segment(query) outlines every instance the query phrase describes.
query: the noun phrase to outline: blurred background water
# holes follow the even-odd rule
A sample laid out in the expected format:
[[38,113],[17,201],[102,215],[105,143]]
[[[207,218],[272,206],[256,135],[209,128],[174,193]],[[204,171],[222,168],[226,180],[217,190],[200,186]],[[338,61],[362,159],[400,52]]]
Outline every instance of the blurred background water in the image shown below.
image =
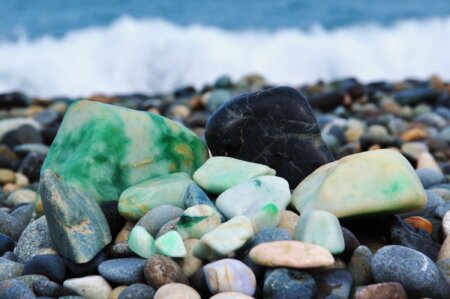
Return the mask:
[[261,74],[275,84],[300,84],[353,76],[363,81],[386,80],[398,80],[406,78],[427,78],[434,74],[450,80],[450,0],[376,0],[372,1],[354,0],[305,0],[301,1],[287,0],[273,1],[265,0],[193,1],[101,0],[97,1],[79,0],[1,0],[0,5],[0,91],[21,90],[33,95],[47,96],[66,95],[77,96],[95,93],[162,92],[178,87],[191,84],[198,87],[211,82],[222,74],[228,74],[234,79],[250,73]]

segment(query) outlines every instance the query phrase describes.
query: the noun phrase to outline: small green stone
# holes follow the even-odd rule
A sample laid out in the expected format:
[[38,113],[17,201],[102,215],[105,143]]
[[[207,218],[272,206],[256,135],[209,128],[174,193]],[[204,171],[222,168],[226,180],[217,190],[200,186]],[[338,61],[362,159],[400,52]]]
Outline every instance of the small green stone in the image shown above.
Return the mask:
[[157,253],[165,256],[178,258],[186,256],[187,252],[182,239],[178,232],[174,231],[171,231],[161,236],[157,239],[155,244]]
[[184,197],[187,187],[193,182],[187,174],[183,173],[174,173],[145,181],[130,187],[123,191],[119,200],[118,207],[120,214],[128,220],[133,221],[137,221],[149,211],[159,206],[165,205],[169,205],[181,208],[184,208]]
[[343,252],[345,248],[345,244],[341,226],[337,217],[329,212],[313,210],[305,210],[300,216],[296,227],[295,236],[295,240],[318,245],[328,249],[333,254],[338,254]]
[[275,175],[276,171],[265,165],[244,161],[228,157],[216,156],[209,159],[195,172],[193,178],[201,187],[209,192],[219,194],[232,187],[250,179],[260,176],[267,175]]
[[177,231],[179,232],[183,240],[192,239],[200,239],[201,237],[215,228],[221,223],[221,215],[213,208],[209,206],[205,205],[197,205],[189,208],[184,211],[179,220],[176,226]]
[[144,258],[149,258],[155,254],[155,241],[153,237],[148,233],[146,229],[140,226],[135,226],[130,233],[128,241],[128,246],[131,251]]
[[255,234],[262,230],[262,229],[276,227],[280,223],[281,219],[281,212],[279,208],[275,203],[271,202],[267,203],[263,202],[261,203],[257,203],[252,206],[248,209],[244,215],[251,219],[255,233]]

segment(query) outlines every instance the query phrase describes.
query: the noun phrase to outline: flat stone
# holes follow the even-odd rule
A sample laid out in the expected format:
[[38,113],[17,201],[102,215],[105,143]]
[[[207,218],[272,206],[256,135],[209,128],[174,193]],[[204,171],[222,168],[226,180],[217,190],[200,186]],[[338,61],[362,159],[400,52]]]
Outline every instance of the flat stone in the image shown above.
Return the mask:
[[178,217],[180,217],[183,212],[183,209],[169,205],[161,205],[147,212],[136,224],[137,225],[145,228],[149,232],[152,237],[156,237],[161,227],[169,221]]
[[63,286],[74,291],[80,295],[87,299],[107,299],[112,291],[112,288],[104,278],[98,275],[91,275],[93,276],[88,276],[80,278],[75,278],[69,279],[64,281]]
[[158,289],[166,284],[173,283],[179,283],[188,284],[188,279],[178,264],[171,259],[167,257],[160,255],[156,254],[147,260],[144,267],[144,275],[146,280],[149,285],[156,289]]
[[194,248],[200,241],[196,239],[190,239],[184,241],[184,245],[186,249],[186,255],[179,262],[180,268],[181,266],[183,273],[189,278],[197,271],[203,266],[203,261],[199,258],[194,255]]
[[271,175],[275,175],[276,172],[268,166],[223,156],[216,156],[209,159],[194,173],[193,177],[196,183],[209,192],[219,194],[232,187],[241,183],[260,176]]
[[163,286],[159,288],[155,294],[154,299],[169,299],[167,298],[176,299],[201,299],[201,298],[197,291],[189,286],[188,286],[184,284],[175,283],[171,283]]
[[164,205],[169,205],[180,208],[184,208],[184,195],[188,186],[193,182],[186,173],[173,173],[170,174],[147,180],[128,188],[121,193],[118,205],[119,211],[123,217],[131,221],[137,221],[149,211],[157,207]]
[[183,243],[183,240],[179,233],[175,231],[171,231],[164,234],[157,239],[155,243],[156,253],[164,255],[169,257],[180,258],[186,256],[187,253]]
[[330,252],[324,248],[317,245],[305,243],[300,241],[276,241],[274,242],[262,243],[250,250],[250,258],[257,264],[269,267],[286,267],[303,269],[329,266],[334,263],[334,259]]
[[137,283],[129,286],[124,290],[119,295],[118,299],[143,299],[154,298],[155,293],[155,289],[151,287],[146,284],[141,283]]
[[210,292],[213,294],[224,292],[239,292],[251,296],[255,293],[256,287],[256,279],[254,274],[249,267],[240,261],[235,259],[223,259],[218,261],[205,265],[203,269]]
[[279,224],[278,225],[279,228],[284,229],[289,232],[289,233],[292,239],[295,235],[295,231],[297,223],[298,223],[299,215],[292,211],[286,210],[282,211],[281,212],[281,219]]
[[120,194],[127,188],[143,181],[173,172],[183,172],[191,174],[207,160],[207,149],[203,142],[192,132],[177,123],[158,115],[90,101],[81,100],[73,103],[68,110],[42,167],[42,174],[48,168],[59,174],[65,183],[80,188],[99,202],[119,199]]
[[148,233],[146,229],[142,227],[137,225],[132,230],[129,237],[128,242],[128,246],[131,251],[144,258],[148,258],[154,255],[156,251],[154,238]]
[[36,274],[43,275],[47,277],[54,282],[61,283],[64,279],[66,275],[66,267],[63,260],[59,256],[55,255],[35,255],[28,260],[24,267],[23,274]]
[[45,216],[42,216],[37,219],[29,224],[23,232],[18,241],[14,251],[18,258],[18,261],[25,264],[28,260],[42,249],[47,248],[52,248],[53,246],[50,236],[48,228],[47,221]]
[[98,270],[99,274],[107,280],[116,284],[130,285],[134,283],[140,283],[145,281],[143,270],[146,260],[139,258],[124,258],[120,259],[113,259],[107,260],[99,264]]
[[339,221],[335,215],[325,211],[307,210],[302,213],[297,223],[295,234],[295,239],[307,243],[315,244],[327,249],[333,254],[338,254],[343,252],[345,248],[345,244],[341,227]]
[[316,284],[313,277],[306,272],[295,269],[281,268],[277,268],[267,273],[264,282],[263,293],[265,298],[279,299],[288,298],[299,299],[308,298],[313,299],[317,290]]
[[292,202],[298,211],[302,212],[308,209],[324,210],[335,214],[338,218],[383,213],[396,213],[423,208],[426,203],[426,196],[422,186],[409,162],[399,153],[393,150],[381,149],[347,156],[335,162],[327,164],[319,168],[299,184],[292,194]]
[[355,299],[383,299],[388,298],[405,299],[409,299],[403,287],[400,283],[396,282],[386,282],[388,283],[383,283],[367,285],[356,289]]
[[356,286],[366,285],[371,284],[373,280],[371,272],[371,260],[373,256],[371,250],[367,247],[362,245],[356,248],[351,258],[347,268],[351,275],[353,279],[353,285]]
[[176,229],[180,234],[183,240],[192,239],[200,239],[202,236],[211,231],[221,224],[221,215],[213,208],[207,205],[197,205],[186,209],[182,214],[179,220],[176,225]]
[[227,255],[242,247],[245,243],[248,240],[254,236],[252,221],[245,216],[237,216],[222,224],[202,237],[194,249],[194,254],[199,257],[210,260],[216,259],[218,257],[222,257]]
[[50,170],[46,170],[43,174],[40,184],[40,192],[49,229],[50,237],[55,248],[61,255],[79,263],[85,263],[89,261],[111,241],[111,236],[109,226],[101,209],[93,197],[83,191],[70,186],[60,179],[55,173]]
[[431,259],[418,251],[406,247],[395,245],[390,245],[382,248],[376,253],[372,259],[371,265],[372,271],[372,275],[377,283],[396,281],[402,284],[409,296],[416,298],[428,297],[442,299],[450,297],[450,288],[445,277]]
[[261,176],[242,183],[231,188],[222,193],[216,200],[216,208],[228,219],[244,214],[252,205],[258,202],[261,203],[267,203],[271,202],[276,203],[280,210],[285,210],[287,206],[290,202],[291,196],[290,190],[287,181],[282,178],[271,176]]
[[228,156],[247,161],[266,165],[276,170],[277,175],[286,179],[291,187],[295,186],[319,166],[334,160],[333,156],[322,139],[318,125],[308,102],[303,95],[296,90],[288,87],[278,87],[253,93],[243,94],[229,101],[214,112],[209,119],[206,127],[205,136],[209,148],[213,156]]
[[24,265],[20,263],[11,261],[7,259],[0,257],[0,281],[9,279],[21,276],[23,273]]
[[353,283],[352,275],[348,271],[341,269],[332,269],[320,272],[315,278],[317,286],[317,298],[349,298],[352,288],[352,281]]
[[14,299],[18,298],[23,299],[35,299],[36,297],[30,289],[22,282],[18,280],[14,279],[4,281],[0,281],[0,298],[5,299]]

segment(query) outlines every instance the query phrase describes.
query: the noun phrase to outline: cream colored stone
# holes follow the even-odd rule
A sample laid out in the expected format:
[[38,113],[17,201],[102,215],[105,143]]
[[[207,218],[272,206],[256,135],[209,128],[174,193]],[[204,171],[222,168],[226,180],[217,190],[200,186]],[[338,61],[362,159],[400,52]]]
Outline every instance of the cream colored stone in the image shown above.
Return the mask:
[[16,175],[16,179],[15,184],[21,187],[24,187],[30,184],[29,180],[26,176],[21,173],[17,172]]
[[417,169],[426,168],[430,168],[435,170],[439,172],[443,172],[442,171],[432,155],[430,153],[426,152],[425,152],[421,154],[420,153],[417,163]]
[[122,243],[126,241],[128,241],[131,231],[133,228],[135,224],[134,222],[127,221],[120,231],[119,232],[114,241],[114,244]]
[[450,211],[447,211],[444,215],[442,222],[443,233],[447,238],[450,234]]
[[299,217],[300,216],[296,213],[288,210],[285,210],[281,211],[281,220],[277,227],[287,230],[293,240],[295,234],[295,230]]
[[90,276],[86,276],[81,278],[77,278],[69,279],[64,281],[63,286],[74,291],[80,295],[87,299],[108,299],[112,291],[111,287],[108,283],[102,276],[96,275],[92,275]]
[[118,299],[120,295],[128,286],[119,286],[115,288],[114,288],[110,294],[108,298],[109,299]]
[[438,256],[437,261],[440,261],[445,259],[450,258],[450,239],[448,236],[444,241],[439,251],[439,252]]
[[9,194],[6,200],[6,204],[12,206],[14,206],[24,204],[33,204],[36,198],[37,194],[35,191],[27,189],[20,189],[15,191],[14,191]]
[[251,259],[257,264],[269,267],[286,267],[303,269],[330,266],[334,264],[334,259],[330,252],[324,248],[313,244],[309,244],[299,241],[276,241],[274,242],[262,243],[252,249],[249,254]]
[[197,291],[191,287],[187,285],[179,283],[168,283],[170,284],[166,284],[159,288],[155,294],[154,299],[201,299],[201,298]]
[[255,298],[241,293],[233,292],[223,292],[210,297],[210,299],[253,299]]
[[16,179],[16,175],[15,174],[12,170],[6,169],[0,169],[0,184],[4,185],[10,183],[15,183]]
[[199,258],[194,255],[193,251],[196,244],[200,242],[199,240],[195,239],[184,240],[184,245],[186,249],[186,255],[184,258],[180,259],[179,264],[186,276],[189,278],[198,270],[202,267],[203,263],[203,261]]

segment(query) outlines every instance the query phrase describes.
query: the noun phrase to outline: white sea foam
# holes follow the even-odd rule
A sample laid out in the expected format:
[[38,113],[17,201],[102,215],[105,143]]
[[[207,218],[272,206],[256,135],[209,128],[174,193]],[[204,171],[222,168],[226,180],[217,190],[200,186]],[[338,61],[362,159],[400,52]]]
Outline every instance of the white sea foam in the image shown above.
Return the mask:
[[96,93],[157,92],[168,91],[180,86],[191,84],[198,86],[209,83],[222,74],[230,74],[234,80],[249,73],[259,73],[275,84],[301,84],[322,79],[326,80],[354,75],[364,81],[383,79],[395,80],[410,77],[426,78],[434,73],[450,80],[450,16],[446,18],[402,21],[390,27],[367,25],[328,30],[318,26],[306,31],[294,29],[285,29],[274,31],[227,31],[222,29],[198,25],[183,27],[159,19],[138,20],[128,17],[122,17],[106,28],[90,28],[69,32],[63,38],[46,37],[30,40],[24,38],[15,42],[0,42],[0,91],[19,89],[34,95],[46,96],[65,95],[75,96]]

